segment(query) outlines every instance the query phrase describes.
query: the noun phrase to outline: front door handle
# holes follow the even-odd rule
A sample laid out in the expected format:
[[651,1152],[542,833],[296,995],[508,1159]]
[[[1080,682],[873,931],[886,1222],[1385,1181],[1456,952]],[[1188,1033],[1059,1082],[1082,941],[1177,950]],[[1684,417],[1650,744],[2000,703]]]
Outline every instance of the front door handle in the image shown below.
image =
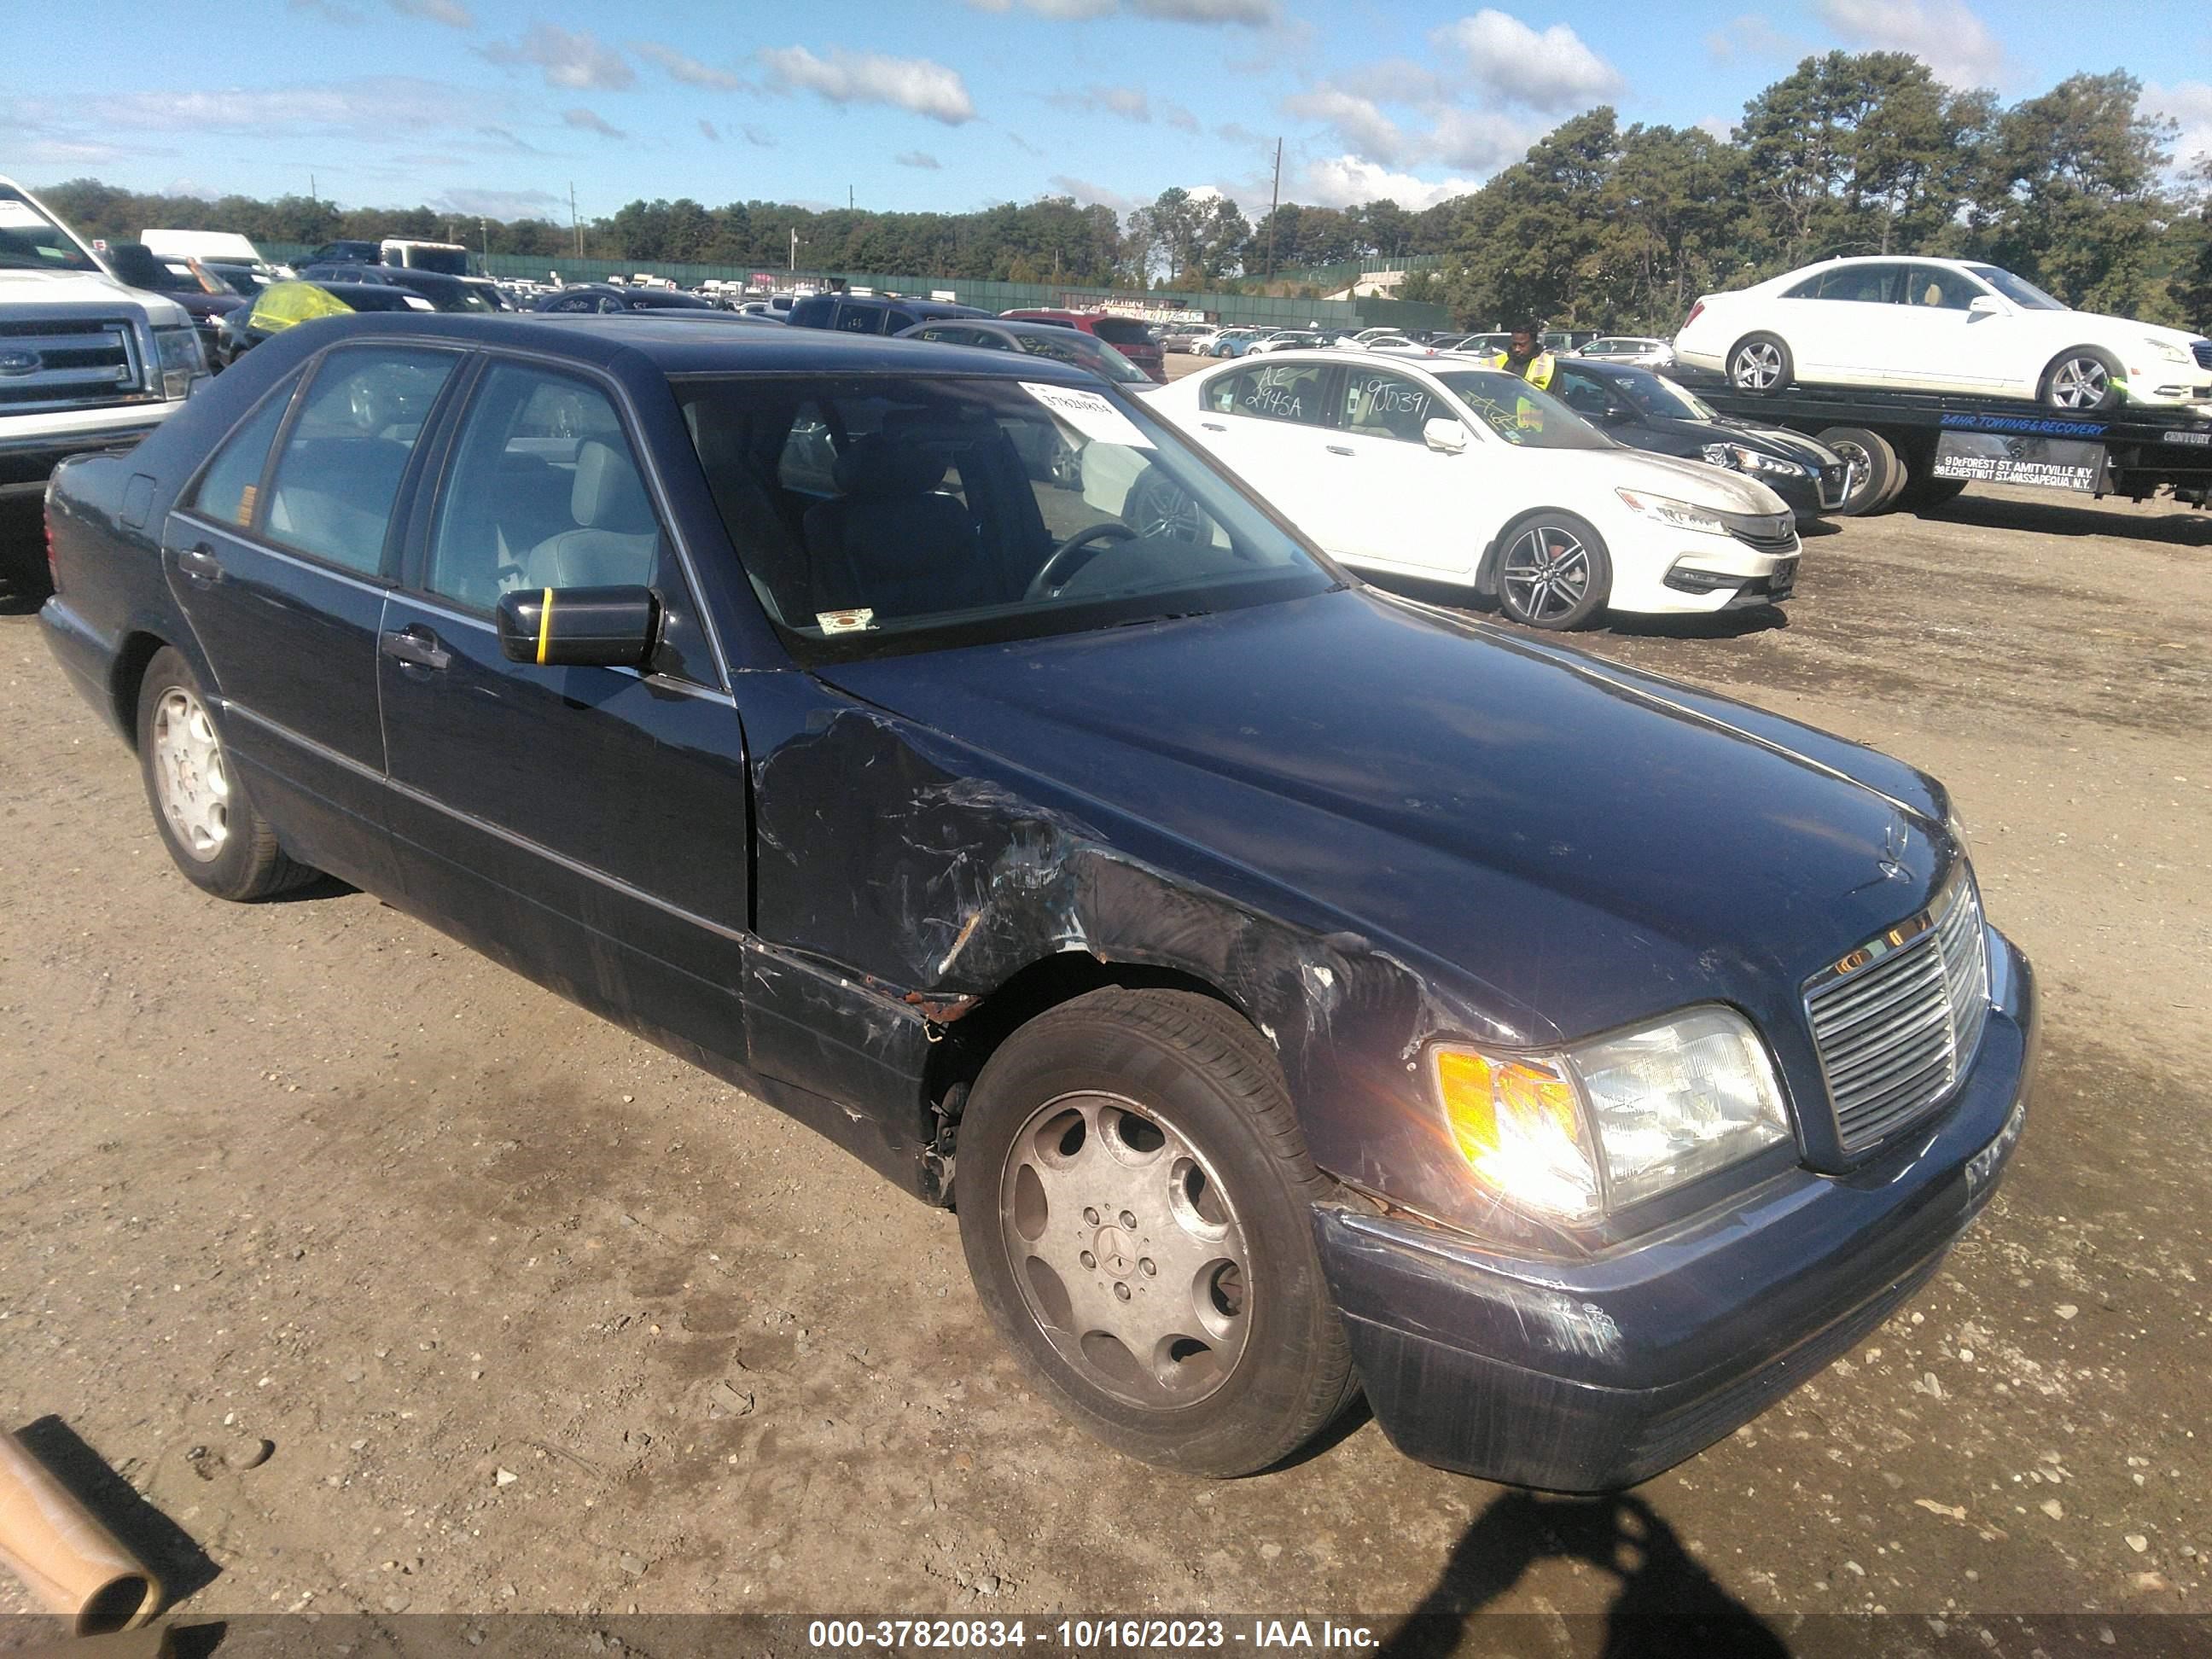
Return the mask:
[[434,634],[417,625],[403,630],[384,632],[380,638],[380,652],[404,665],[437,671],[446,669],[452,659],[452,653],[439,644]]
[[207,586],[221,580],[224,574],[222,564],[210,548],[203,542],[182,551],[178,556],[179,567],[186,580],[198,586]]
[[1200,422],[1203,429],[1217,432],[1226,432],[1228,429],[1225,424],[1209,422]]
[[1346,457],[1355,456],[1357,452],[1352,447],[1333,444],[1326,446],[1328,453]]

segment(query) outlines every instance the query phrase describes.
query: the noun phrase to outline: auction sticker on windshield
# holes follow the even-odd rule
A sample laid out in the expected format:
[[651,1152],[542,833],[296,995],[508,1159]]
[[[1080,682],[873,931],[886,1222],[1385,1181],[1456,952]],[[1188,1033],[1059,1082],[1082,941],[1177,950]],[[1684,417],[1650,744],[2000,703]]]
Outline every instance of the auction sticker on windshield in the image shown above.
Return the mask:
[[1152,441],[1103,396],[1086,391],[1045,384],[1020,382],[1023,390],[1091,441],[1133,447],[1152,448]]

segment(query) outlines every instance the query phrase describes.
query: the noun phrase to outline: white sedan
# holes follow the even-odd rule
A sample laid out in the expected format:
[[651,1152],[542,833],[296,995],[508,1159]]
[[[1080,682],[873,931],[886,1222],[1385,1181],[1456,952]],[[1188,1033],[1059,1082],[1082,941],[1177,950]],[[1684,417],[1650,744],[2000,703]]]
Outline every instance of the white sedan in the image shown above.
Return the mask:
[[1738,391],[1772,395],[1795,384],[1878,386],[2033,398],[2067,412],[2108,410],[2122,404],[2179,405],[2212,401],[2212,341],[2183,331],[2070,309],[2021,277],[1987,263],[1929,258],[1862,258],[1828,260],[1738,291],[1700,298],[1674,342],[1676,359],[1685,367],[1723,374]]
[[1790,509],[1763,484],[1713,466],[1629,450],[1518,378],[1457,359],[1430,365],[1331,351],[1284,352],[1190,375],[1145,393],[1146,402],[1203,443],[1325,550],[1349,566],[1469,586],[1497,599],[1508,617],[1533,627],[1559,630],[1588,624],[1604,611],[1698,614],[1782,600],[1793,590],[1800,549]]

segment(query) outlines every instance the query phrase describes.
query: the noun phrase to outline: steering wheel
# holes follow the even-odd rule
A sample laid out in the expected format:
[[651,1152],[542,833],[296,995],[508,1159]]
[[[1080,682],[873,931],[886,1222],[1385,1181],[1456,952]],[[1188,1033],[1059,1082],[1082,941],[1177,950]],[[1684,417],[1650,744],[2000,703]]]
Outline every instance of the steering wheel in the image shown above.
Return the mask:
[[[1071,580],[1082,562],[1072,556],[1081,548],[1104,540],[1125,541],[1135,538],[1139,532],[1127,524],[1109,520],[1094,524],[1060,542],[1028,585],[1024,598],[1034,599],[1052,595]],[[1054,574],[1065,562],[1070,568],[1054,581]]]

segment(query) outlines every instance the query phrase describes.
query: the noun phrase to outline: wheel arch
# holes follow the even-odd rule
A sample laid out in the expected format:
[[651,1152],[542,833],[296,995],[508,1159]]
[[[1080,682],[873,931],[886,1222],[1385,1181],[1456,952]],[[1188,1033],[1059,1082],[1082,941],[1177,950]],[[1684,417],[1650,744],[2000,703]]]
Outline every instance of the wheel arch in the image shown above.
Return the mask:
[[139,629],[128,632],[118,645],[110,678],[110,690],[115,722],[134,754],[138,747],[137,703],[145,673],[155,656],[172,642],[149,629]]

